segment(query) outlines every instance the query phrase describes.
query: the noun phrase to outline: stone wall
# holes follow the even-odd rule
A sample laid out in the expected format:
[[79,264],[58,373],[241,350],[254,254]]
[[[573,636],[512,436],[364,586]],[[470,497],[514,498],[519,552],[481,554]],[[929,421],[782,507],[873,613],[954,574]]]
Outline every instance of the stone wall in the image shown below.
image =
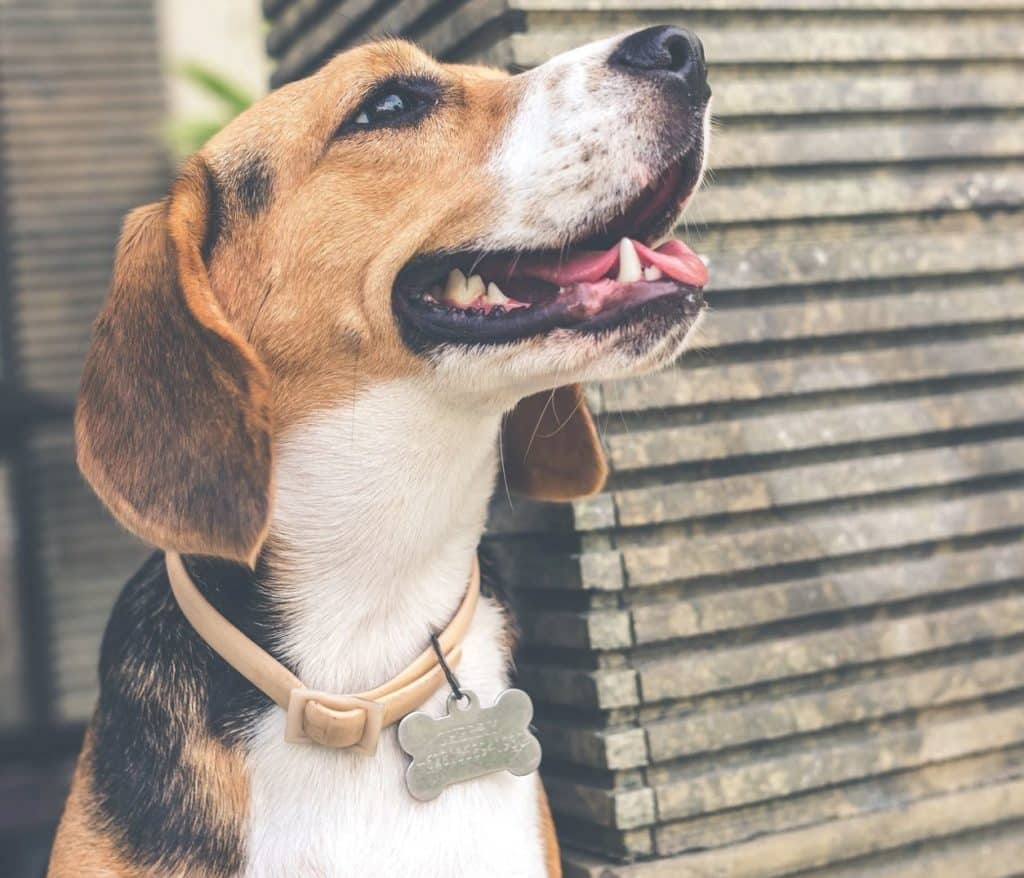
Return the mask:
[[463,4],[266,1],[279,82],[302,75],[333,52],[380,32],[408,35],[441,57],[522,69],[592,39],[648,24],[678,22],[697,30],[706,43],[718,122],[712,153],[714,180],[689,214],[687,235],[710,259],[712,312],[698,350],[664,375],[589,389],[614,469],[608,493],[565,510],[495,503],[491,535],[516,573],[527,632],[520,677],[539,703],[546,777],[572,876],[1011,875],[1024,864],[1024,595],[1024,323],[1023,2],[1006,0],[472,0]]
[[331,53],[376,33],[404,33],[442,57],[523,69],[592,39],[649,24],[675,22],[694,28],[705,41],[718,121],[712,152],[714,179],[690,213],[686,234],[710,260],[712,312],[697,351],[665,374],[589,390],[614,470],[608,493],[565,510],[495,501],[491,538],[514,568],[527,630],[520,677],[538,702],[545,775],[572,876],[1001,876],[1019,873],[1024,861],[1024,543],[1024,168],[1024,1],[1007,0],[472,0],[463,4],[267,1],[278,82],[302,75]]

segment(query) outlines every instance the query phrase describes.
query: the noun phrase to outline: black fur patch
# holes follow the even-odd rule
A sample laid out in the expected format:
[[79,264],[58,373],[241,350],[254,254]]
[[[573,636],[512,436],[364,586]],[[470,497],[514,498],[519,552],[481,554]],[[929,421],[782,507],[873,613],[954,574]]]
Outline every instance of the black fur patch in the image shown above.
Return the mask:
[[485,539],[478,548],[478,554],[481,570],[481,594],[494,600],[504,611],[508,638],[514,654],[518,648],[522,633],[518,619],[518,604],[514,594],[508,586],[508,571],[515,568],[509,562],[505,553],[508,549],[496,541]]
[[273,193],[273,174],[264,155],[255,153],[232,171],[218,178],[205,162],[201,162],[205,191],[208,207],[206,227],[202,245],[202,257],[205,264],[209,265],[212,254],[218,242],[229,230],[231,224],[228,217],[238,216],[238,207],[250,218],[257,216],[269,206]]
[[224,222],[224,215],[222,193],[210,168],[203,161],[202,165],[207,204],[206,226],[201,249],[201,253],[204,264],[208,266],[211,255],[220,237]]
[[[237,873],[244,861],[243,828],[203,809],[203,797],[196,795],[197,786],[207,782],[180,760],[188,735],[212,736],[229,748],[240,748],[258,713],[270,707],[270,701],[209,649],[184,618],[171,593],[162,554],[156,553],[128,583],[117,602],[103,641],[100,667],[101,695],[93,725],[92,782],[96,808],[104,824],[111,827],[120,846],[135,864],[185,875],[193,871],[226,878]],[[239,565],[188,558],[188,568],[207,598],[251,638],[269,650],[273,615],[263,597],[260,569],[255,575]]]
[[251,217],[255,217],[269,206],[273,193],[273,176],[265,156],[258,152],[245,160],[232,174],[231,184],[244,211]]

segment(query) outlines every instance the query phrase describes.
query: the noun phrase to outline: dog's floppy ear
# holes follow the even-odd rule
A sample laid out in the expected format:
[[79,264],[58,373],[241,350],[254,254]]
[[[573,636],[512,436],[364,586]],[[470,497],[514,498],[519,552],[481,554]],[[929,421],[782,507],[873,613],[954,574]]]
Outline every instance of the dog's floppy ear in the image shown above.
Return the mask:
[[202,158],[191,159],[165,201],[133,211],[126,220],[118,247],[111,293],[95,327],[93,343],[85,365],[75,420],[79,467],[96,492],[122,524],[148,542],[169,550],[212,555],[253,563],[265,536],[269,517],[272,467],[270,397],[268,375],[249,344],[229,325],[211,289],[203,254],[217,221],[215,182]]
[[566,501],[592,495],[602,490],[607,476],[607,464],[594,423],[585,403],[582,388],[578,385],[567,385],[551,391],[535,394],[521,400],[504,421],[502,437],[502,459],[508,484],[514,490],[535,500]]

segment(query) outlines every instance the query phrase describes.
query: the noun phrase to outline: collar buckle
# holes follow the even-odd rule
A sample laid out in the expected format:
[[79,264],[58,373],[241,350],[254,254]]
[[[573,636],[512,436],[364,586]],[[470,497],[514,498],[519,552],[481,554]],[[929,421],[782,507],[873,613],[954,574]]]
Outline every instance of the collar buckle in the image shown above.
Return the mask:
[[297,687],[290,691],[287,709],[285,740],[292,744],[309,745],[315,742],[305,729],[305,717],[306,705],[310,702],[315,702],[328,709],[336,711],[352,711],[363,710],[365,717],[362,734],[359,740],[345,748],[369,757],[375,754],[384,721],[385,705],[379,702],[353,695],[340,695],[332,693]]

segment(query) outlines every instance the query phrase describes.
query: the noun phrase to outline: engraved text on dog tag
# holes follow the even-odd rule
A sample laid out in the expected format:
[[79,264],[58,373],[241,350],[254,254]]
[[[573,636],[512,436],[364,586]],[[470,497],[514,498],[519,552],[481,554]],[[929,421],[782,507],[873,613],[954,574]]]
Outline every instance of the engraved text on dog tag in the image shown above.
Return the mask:
[[477,695],[467,690],[462,690],[469,703],[465,707],[452,693],[447,700],[447,715],[436,719],[421,711],[411,713],[401,721],[398,731],[399,744],[413,759],[406,772],[407,785],[412,797],[421,800],[433,799],[447,786],[503,770],[522,776],[534,771],[541,762],[541,746],[528,728],[533,714],[532,702],[526,692],[510,688],[500,694],[492,707],[481,707]]

